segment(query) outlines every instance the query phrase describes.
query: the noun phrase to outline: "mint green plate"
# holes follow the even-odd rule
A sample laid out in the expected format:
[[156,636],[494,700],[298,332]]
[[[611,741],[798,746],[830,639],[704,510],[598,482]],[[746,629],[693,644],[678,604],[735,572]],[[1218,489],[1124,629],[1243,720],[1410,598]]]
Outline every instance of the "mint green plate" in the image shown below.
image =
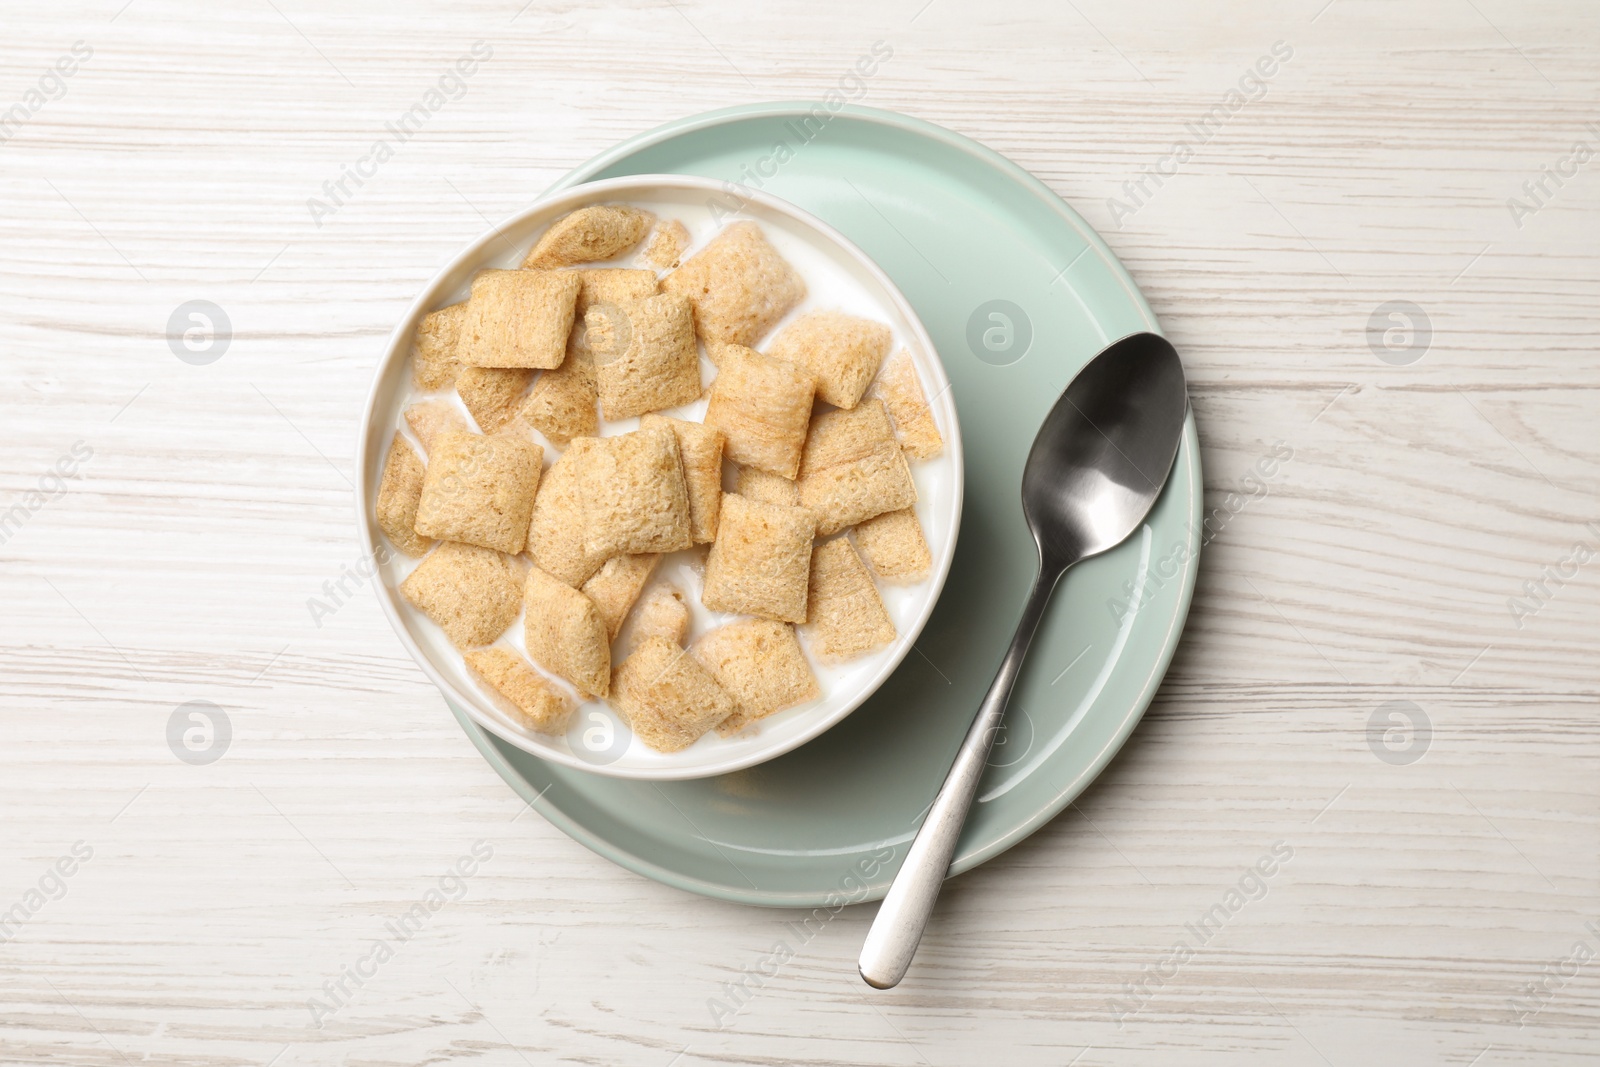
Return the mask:
[[[1034,574],[1035,554],[1020,507],[1020,473],[1037,426],[1076,370],[1111,340],[1158,325],[1136,286],[1097,234],[1048,188],[1005,158],[951,131],[894,113],[848,106],[834,114],[808,103],[773,103],[724,110],[682,120],[630,140],[571,172],[554,187],[641,173],[682,173],[749,182],[824,219],[862,247],[897,283],[926,325],[952,381],[966,452],[966,498],[956,557],[943,594],[912,655],[872,698],[833,729],[791,753],[742,772],[695,781],[654,783],[603,777],[546,763],[486,734],[454,707],[463,729],[499,773],[549,821],[596,852],[639,874],[694,892],[746,904],[811,907],[882,898],[1005,650]],[[1191,415],[1171,479],[1146,526],[1116,550],[1076,566],[1063,580],[1032,650],[952,869],[966,871],[1021,841],[1071,802],[1119,750],[1151,700],[1179,640],[1195,581],[1202,496],[1197,436]]]

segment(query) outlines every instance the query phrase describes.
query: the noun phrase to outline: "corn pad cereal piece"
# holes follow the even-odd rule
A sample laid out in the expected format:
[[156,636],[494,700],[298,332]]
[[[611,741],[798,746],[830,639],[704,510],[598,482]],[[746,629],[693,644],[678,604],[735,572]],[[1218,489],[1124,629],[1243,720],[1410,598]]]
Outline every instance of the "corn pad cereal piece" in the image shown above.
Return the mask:
[[662,291],[685,295],[693,302],[696,330],[704,343],[752,345],[807,295],[805,283],[792,266],[783,259],[754,222],[744,221],[728,226],[676,270],[661,280]]
[[736,492],[751,499],[794,507],[801,507],[798,487],[793,480],[748,466],[737,466]]
[[586,316],[586,324],[596,321],[602,308],[618,307],[624,314],[616,324],[624,335],[598,345],[591,327],[589,342],[594,349],[601,412],[606,419],[619,420],[696,401],[701,393],[700,364],[688,299],[675,294],[663,294],[621,305],[595,305]]
[[462,302],[439,309],[424,316],[416,331],[414,340],[415,350],[412,367],[412,378],[416,388],[426,390],[444,389],[454,381],[459,366],[458,345],[461,328],[465,318],[466,303]]
[[720,350],[719,371],[711,386],[704,422],[726,433],[725,453],[733,462],[794,479],[807,436],[815,388],[814,378],[803,369],[743,347],[729,345]]
[[531,249],[523,263],[525,269],[546,269],[611,259],[640,242],[654,223],[654,216],[647,211],[622,205],[593,205],[577,209],[555,220]]
[[836,311],[816,311],[798,317],[780,331],[767,348],[767,355],[798,365],[815,376],[817,396],[829,403],[849,410],[857,405],[882,364],[892,340],[891,330],[883,324]]
[[541,473],[543,448],[538,444],[503,435],[447,433],[438,438],[426,472],[415,526],[420,535],[456,541],[513,554],[523,551]]
[[425,476],[425,466],[402,434],[396,430],[387,456],[376,500],[376,518],[380,528],[394,545],[407,555],[415,557],[424,555],[433,543],[433,539],[417,534],[414,525]]
[[888,360],[871,389],[872,394],[883,400],[893,420],[896,436],[903,450],[912,458],[929,459],[939,455],[943,448],[943,440],[933,416],[913,361],[907,351],[901,350]]
[[761,619],[743,619],[711,631],[697,641],[691,651],[719,683],[738,703],[740,711],[718,727],[720,733],[731,733],[760,718],[819,697],[822,693],[795,635],[792,625]]
[[518,412],[536,372],[528,369],[506,368],[486,368],[469,366],[461,369],[456,378],[457,391],[479,428],[486,434],[497,433],[506,427]]
[[618,556],[606,561],[597,573],[582,585],[581,591],[593,601],[606,625],[608,639],[614,640],[629,612],[659,561],[659,554],[642,554]]
[[578,495],[583,511],[584,552],[605,560],[617,555],[681,550],[692,546],[687,490],[676,435],[669,429],[655,428],[604,438],[588,438],[578,470]]
[[802,504],[816,513],[819,536],[826,536],[877,515],[910,507],[918,499],[906,457],[896,442],[883,402],[872,398],[852,410],[831,410],[813,420],[796,480]]
[[637,604],[633,612],[631,637],[634,645],[650,636],[664,637],[680,647],[687,636],[690,620],[689,612],[683,593],[672,583],[662,582],[653,585]]
[[653,266],[662,269],[672,269],[677,267],[690,242],[689,232],[681,220],[672,219],[659,221],[643,253],[644,259]]
[[530,657],[541,666],[572,684],[584,693],[606,696],[610,683],[610,639],[599,609],[588,596],[534,566],[529,571],[524,588],[524,643]]
[[559,736],[566,731],[575,704],[570,696],[529,667],[520,656],[504,648],[492,647],[466,652],[464,656],[466,664],[518,719],[531,730],[548,735]]
[[440,435],[451,432],[467,433],[472,431],[467,419],[454,405],[445,401],[434,400],[413,404],[405,410],[404,417],[408,425],[421,443],[425,454],[431,452],[435,442]]
[[576,589],[598,571],[608,557],[602,554],[592,554],[585,551],[584,511],[578,488],[579,471],[584,453],[599,439],[590,437],[579,437],[572,440],[568,448],[554,463],[544,477],[542,486],[536,497],[527,538],[528,554],[538,567]]
[[694,543],[709,543],[715,539],[722,492],[722,459],[725,437],[721,430],[698,423],[659,415],[644,415],[640,421],[640,429],[669,428],[677,437],[689,502],[691,536]]
[[810,577],[808,623],[812,651],[821,662],[829,663],[854,659],[893,640],[897,632],[868,571],[847,538],[837,538],[818,545],[813,555]]
[[664,637],[653,636],[645,638],[612,674],[610,700],[638,737],[656,752],[680,751],[739,710],[736,702],[690,654]]
[[494,368],[548,369],[559,366],[565,357],[581,280],[575,272],[561,271],[486,269],[474,277],[458,347],[459,358],[464,365]]
[[490,644],[508,628],[521,608],[520,585],[512,558],[493,550],[455,542],[443,542],[426,557],[399,586],[403,597],[440,627],[456,646],[464,649]]
[[853,535],[858,551],[874,574],[880,579],[895,584],[909,584],[919,582],[929,576],[932,564],[931,554],[921,525],[913,507],[886,513],[860,523],[854,527]]
[[706,564],[702,601],[709,610],[752,615],[784,622],[805,622],[807,615],[807,596],[814,518],[808,510],[750,500],[736,494],[724,494],[717,538],[713,543]]
[[597,304],[624,304],[656,295],[658,291],[658,278],[653,270],[618,268],[581,268],[573,271],[582,281],[575,303],[574,327],[575,335],[580,331],[578,325],[589,308]]
[[591,353],[587,349],[569,349],[567,358],[559,368],[542,372],[517,413],[521,420],[557,444],[564,446],[575,437],[595,435],[598,431],[598,393]]

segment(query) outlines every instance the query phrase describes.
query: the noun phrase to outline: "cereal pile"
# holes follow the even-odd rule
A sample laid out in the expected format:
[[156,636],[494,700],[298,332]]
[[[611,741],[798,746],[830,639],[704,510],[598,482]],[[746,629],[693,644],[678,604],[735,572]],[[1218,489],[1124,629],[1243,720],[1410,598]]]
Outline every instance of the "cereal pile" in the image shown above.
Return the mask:
[[[497,703],[535,732],[565,733],[576,694],[608,701],[642,741],[661,753],[684,749],[713,728],[728,736],[771,714],[822,696],[807,653],[823,664],[855,659],[891,642],[897,634],[875,583],[920,583],[932,568],[908,461],[938,456],[943,444],[908,352],[888,358],[892,332],[883,324],[829,310],[798,314],[759,351],[754,346],[807,295],[805,282],[752,221],[730,224],[687,259],[690,236],[684,224],[629,206],[603,205],[578,209],[551,224],[517,270],[482,270],[472,281],[469,299],[427,314],[416,332],[412,379],[420,392],[455,389],[477,429],[445,398],[424,399],[404,412],[427,461],[396,431],[379,487],[375,519],[397,550],[423,559],[401,585],[403,596],[443,630]],[[687,645],[691,613],[682,589],[654,575],[663,553],[703,552],[702,604],[727,620]],[[664,271],[591,266],[641,247],[643,261]],[[500,640],[521,612],[527,660]],[[703,423],[662,415],[706,397]],[[639,421],[633,432],[600,437],[600,418]],[[701,379],[701,347],[718,370],[707,393]],[[546,471],[549,445],[564,449]],[[628,648],[613,650],[626,623]]]

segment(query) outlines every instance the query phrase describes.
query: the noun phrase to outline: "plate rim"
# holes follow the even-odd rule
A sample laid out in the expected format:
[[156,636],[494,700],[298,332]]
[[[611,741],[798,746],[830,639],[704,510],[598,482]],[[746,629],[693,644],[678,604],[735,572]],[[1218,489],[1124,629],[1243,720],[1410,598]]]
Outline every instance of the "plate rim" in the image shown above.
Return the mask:
[[[1174,657],[1190,610],[1198,577],[1203,486],[1196,421],[1191,404],[1187,411],[1179,458],[1189,478],[1189,493],[1177,603],[1162,639],[1162,647],[1124,717],[1099,752],[1054,797],[1011,830],[954,858],[947,878],[953,878],[998,856],[1034,833],[1074,801],[1121,750],[1148,709]],[[621,867],[674,888],[733,903],[778,908],[830,906],[837,902],[837,891],[746,890],[669,870],[594,833],[548,799],[557,781],[537,793],[477,726],[447,698],[446,702],[475,747],[509,786],[534,810],[574,840]],[[1143,319],[1145,329],[1165,336],[1141,290],[1098,232],[1054,190],[1006,156],[956,131],[899,112],[850,104],[828,109],[834,117],[841,115],[927,137],[991,167],[1023,187],[1071,226],[1115,277]],[[811,113],[820,102],[790,100],[749,103],[687,116],[636,134],[574,167],[543,192],[542,197],[594,180],[594,176],[629,156],[682,135],[740,121]],[[866,886],[850,904],[882,899],[893,873]]]

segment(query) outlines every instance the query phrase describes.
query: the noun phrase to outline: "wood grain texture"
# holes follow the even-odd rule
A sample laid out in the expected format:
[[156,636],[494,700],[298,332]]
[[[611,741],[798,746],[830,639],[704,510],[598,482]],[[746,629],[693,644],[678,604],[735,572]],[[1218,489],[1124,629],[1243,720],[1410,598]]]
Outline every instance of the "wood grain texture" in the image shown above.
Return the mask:
[[[346,5],[246,0],[199,8],[169,0],[70,2],[8,9],[0,111],[81,39],[94,56],[0,148],[0,342],[10,387],[0,393],[0,511],[79,441],[92,450],[79,475],[1,545],[0,910],[13,906],[80,840],[94,853],[0,950],[0,1062],[24,1064],[978,1064],[1560,1064],[1599,1059],[1600,962],[1559,975],[1578,941],[1600,950],[1599,560],[1580,569],[1519,624],[1507,604],[1581,540],[1600,547],[1600,410],[1600,159],[1587,163],[1518,226],[1505,202],[1581,141],[1600,148],[1600,15],[1590,4],[1497,0],[992,3],[737,5],[718,0]],[[615,869],[527,811],[472,749],[364,592],[316,625],[305,603],[352,561],[352,441],[372,366],[392,325],[441,261],[574,165],[621,139],[686,113],[755,100],[819,97],[878,38],[895,49],[861,100],[947,125],[1007,153],[1078,207],[1129,267],[1187,361],[1211,505],[1222,508],[1277,441],[1294,452],[1207,548],[1189,627],[1169,677],[1132,743],[1084,798],[1026,843],[952,883],[906,985],[869,997],[852,964],[873,907],[848,908],[825,926],[723,1027],[706,1006],[798,917],[699,899]],[[336,213],[315,224],[305,205],[478,39],[494,57]],[[480,839],[493,858],[320,1029],[305,1007]],[[1294,56],[1129,217],[1110,204],[1279,40]],[[189,767],[167,750],[167,717],[190,699],[225,707],[235,735],[221,763]],[[1179,966],[1167,964],[1174,943],[1278,841],[1294,852],[1253,899]],[[191,367],[167,349],[167,316],[191,298],[222,305],[234,335],[222,360]],[[1418,363],[1388,366],[1369,347],[1368,316],[1390,299],[1422,306],[1433,338]],[[1368,748],[1368,717],[1388,700],[1414,701],[1433,727],[1425,758],[1394,766]],[[1107,1007],[1152,968],[1160,979],[1120,1025]],[[1553,992],[1523,1021],[1511,1001],[1547,972]]]

